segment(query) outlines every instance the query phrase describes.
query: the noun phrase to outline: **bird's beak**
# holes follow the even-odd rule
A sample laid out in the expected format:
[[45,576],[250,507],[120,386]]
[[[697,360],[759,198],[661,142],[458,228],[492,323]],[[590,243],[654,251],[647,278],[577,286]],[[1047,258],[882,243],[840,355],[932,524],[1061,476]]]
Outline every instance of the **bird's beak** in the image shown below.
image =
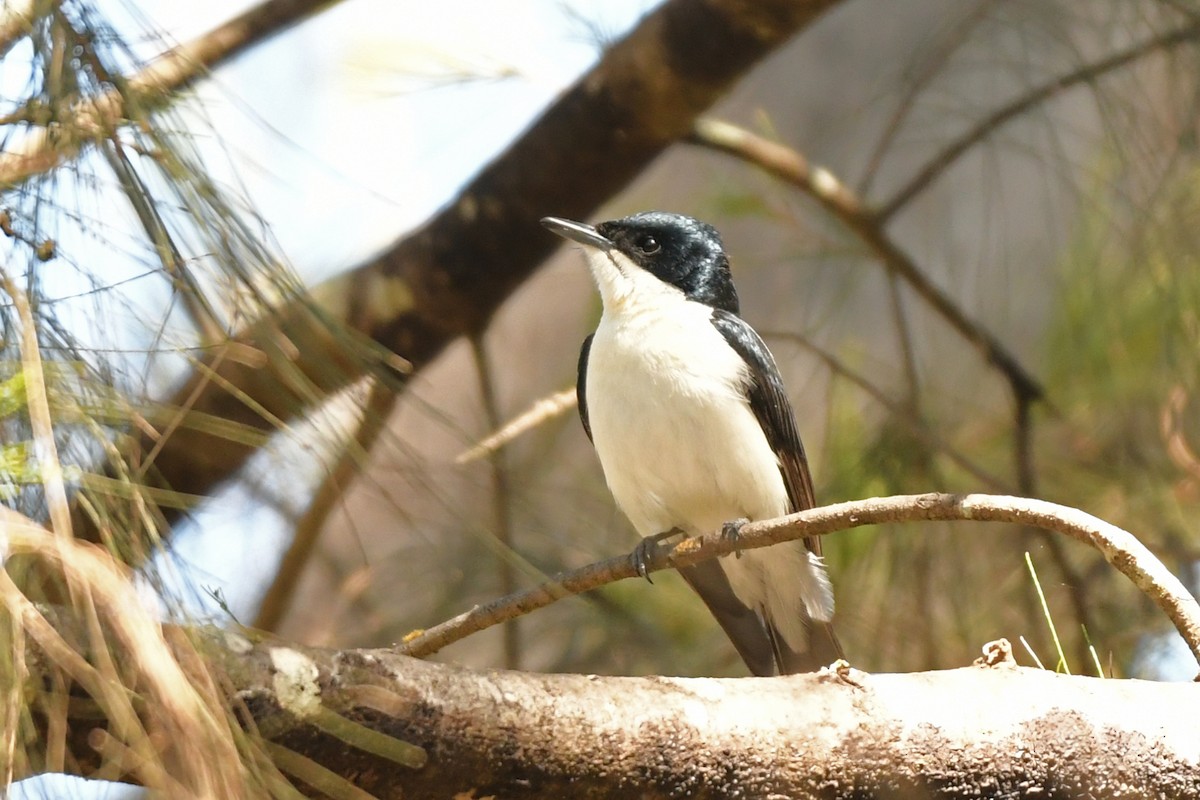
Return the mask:
[[583,245],[603,250],[608,250],[612,248],[612,242],[597,232],[593,226],[584,223],[553,217],[546,217],[541,219],[541,224],[549,230],[565,238]]

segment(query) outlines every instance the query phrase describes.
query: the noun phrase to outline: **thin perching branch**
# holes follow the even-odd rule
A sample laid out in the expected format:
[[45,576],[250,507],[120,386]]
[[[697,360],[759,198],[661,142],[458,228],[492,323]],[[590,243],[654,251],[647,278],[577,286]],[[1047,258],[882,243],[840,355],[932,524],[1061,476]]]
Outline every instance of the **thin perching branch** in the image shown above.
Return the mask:
[[[1200,664],[1200,605],[1173,573],[1132,534],[1084,512],[1042,500],[999,495],[930,493],[853,501],[810,509],[775,519],[748,523],[741,527],[739,537],[730,537],[719,531],[681,541],[672,547],[661,547],[645,562],[648,572],[684,566],[739,551],[875,524],[929,521],[977,521],[1004,522],[1036,527],[1064,535],[1098,549],[1105,559],[1128,578],[1168,616]],[[401,653],[416,657],[428,656],[468,635],[548,605],[561,598],[584,592],[638,574],[630,555],[624,555],[558,574],[534,588],[487,603],[437,626],[411,634],[396,649]]]
[[[504,447],[497,447],[488,453],[491,484],[492,509],[497,543],[496,561],[501,591],[507,595],[516,591],[516,574],[513,563],[514,537],[510,504],[510,487],[505,462]],[[469,338],[484,411],[489,429],[496,430],[500,425],[500,413],[494,377],[483,334],[476,334]],[[521,651],[519,626],[514,618],[505,624],[502,632],[503,662],[506,669],[520,669]]]

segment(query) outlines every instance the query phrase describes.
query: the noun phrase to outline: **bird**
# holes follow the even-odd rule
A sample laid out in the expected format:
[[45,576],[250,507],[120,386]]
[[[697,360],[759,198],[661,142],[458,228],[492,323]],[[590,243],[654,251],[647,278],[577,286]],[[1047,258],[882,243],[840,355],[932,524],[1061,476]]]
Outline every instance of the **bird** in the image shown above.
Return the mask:
[[[693,536],[718,531],[734,537],[744,521],[768,519],[815,506],[812,477],[786,390],[774,359],[763,340],[740,315],[739,301],[721,236],[713,226],[689,216],[661,211],[647,211],[593,225],[551,216],[540,220],[548,230],[581,246],[604,306],[597,328],[583,341],[578,362],[577,397],[583,429],[593,444],[614,501],[643,539],[633,558],[643,576],[646,548],[671,535]],[[831,623],[835,603],[817,537],[810,537],[679,568],[680,574],[708,607],[753,675],[768,676],[814,671],[843,657]]]

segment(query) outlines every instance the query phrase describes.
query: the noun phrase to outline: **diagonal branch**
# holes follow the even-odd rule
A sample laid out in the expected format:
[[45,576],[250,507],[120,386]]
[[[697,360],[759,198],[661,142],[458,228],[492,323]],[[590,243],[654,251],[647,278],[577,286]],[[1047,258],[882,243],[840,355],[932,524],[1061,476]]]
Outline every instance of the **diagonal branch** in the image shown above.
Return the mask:
[[250,48],[317,13],[339,0],[267,0],[189,42],[170,49],[139,72],[122,80],[119,87],[79,101],[69,113],[70,135],[64,135],[51,128],[43,128],[0,155],[0,189],[11,189],[62,164],[77,155],[84,144],[102,138],[132,116],[141,117],[168,104],[174,96],[217,67]]
[[1040,384],[1000,342],[980,324],[971,319],[940,289],[929,280],[905,251],[887,234],[876,217],[851,190],[825,169],[811,165],[803,155],[792,149],[720,120],[702,119],[697,122],[691,137],[693,142],[743,159],[790,183],[816,199],[824,208],[858,236],[876,255],[888,271],[899,276],[961,335],[978,349],[1007,379],[1019,404],[1043,399],[1044,391]]
[[998,0],[976,0],[976,4],[951,29],[942,39],[932,54],[920,66],[919,72],[912,78],[884,127],[883,132],[871,152],[858,187],[858,195],[864,196],[869,194],[872,183],[885,156],[908,116],[915,106],[919,96],[940,73],[950,59],[969,39],[969,35],[991,10]]
[[495,426],[493,431],[476,444],[456,456],[455,465],[466,464],[491,455],[530,430],[575,408],[578,400],[576,387],[574,385],[538,399],[526,409],[504,424]]
[[[721,531],[686,539],[670,548],[659,548],[645,564],[649,572],[689,565],[737,552],[868,525],[922,521],[980,521],[1007,522],[1056,532],[1093,547],[1166,613],[1200,664],[1200,605],[1179,580],[1133,534],[1076,509],[1030,498],[977,494],[958,495],[933,493],[853,501],[812,509],[771,520],[748,523],[741,527],[737,538],[728,536]],[[537,587],[487,603],[437,626],[412,634],[396,649],[407,656],[425,657],[468,635],[551,604],[557,600],[639,574],[629,554],[558,574]]]
[[35,0],[8,0],[0,11],[0,59],[7,55],[10,50],[25,36],[31,32],[36,15]]
[[1003,125],[1031,109],[1080,84],[1093,82],[1105,74],[1125,66],[1138,59],[1200,39],[1200,19],[1187,25],[1156,37],[1054,79],[993,112],[936,155],[904,186],[876,212],[876,223],[882,225],[950,167],[964,154]]

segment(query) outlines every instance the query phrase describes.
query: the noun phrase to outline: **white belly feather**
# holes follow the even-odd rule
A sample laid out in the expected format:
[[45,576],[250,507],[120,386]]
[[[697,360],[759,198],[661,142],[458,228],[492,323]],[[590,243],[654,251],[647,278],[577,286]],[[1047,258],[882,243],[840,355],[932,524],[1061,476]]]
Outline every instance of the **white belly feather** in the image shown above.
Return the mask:
[[[723,523],[739,518],[764,519],[787,514],[789,503],[779,464],[739,386],[720,376],[746,376],[740,359],[710,322],[711,309],[682,299],[663,307],[661,296],[654,307],[624,308],[616,317],[605,312],[590,349],[587,379],[589,421],[595,446],[615,501],[643,537],[678,527],[691,534],[717,531]],[[832,593],[819,560],[798,542],[745,553],[742,559],[725,558],[721,563],[739,600],[767,614],[791,646],[803,650],[806,617],[828,621],[833,611]]]

